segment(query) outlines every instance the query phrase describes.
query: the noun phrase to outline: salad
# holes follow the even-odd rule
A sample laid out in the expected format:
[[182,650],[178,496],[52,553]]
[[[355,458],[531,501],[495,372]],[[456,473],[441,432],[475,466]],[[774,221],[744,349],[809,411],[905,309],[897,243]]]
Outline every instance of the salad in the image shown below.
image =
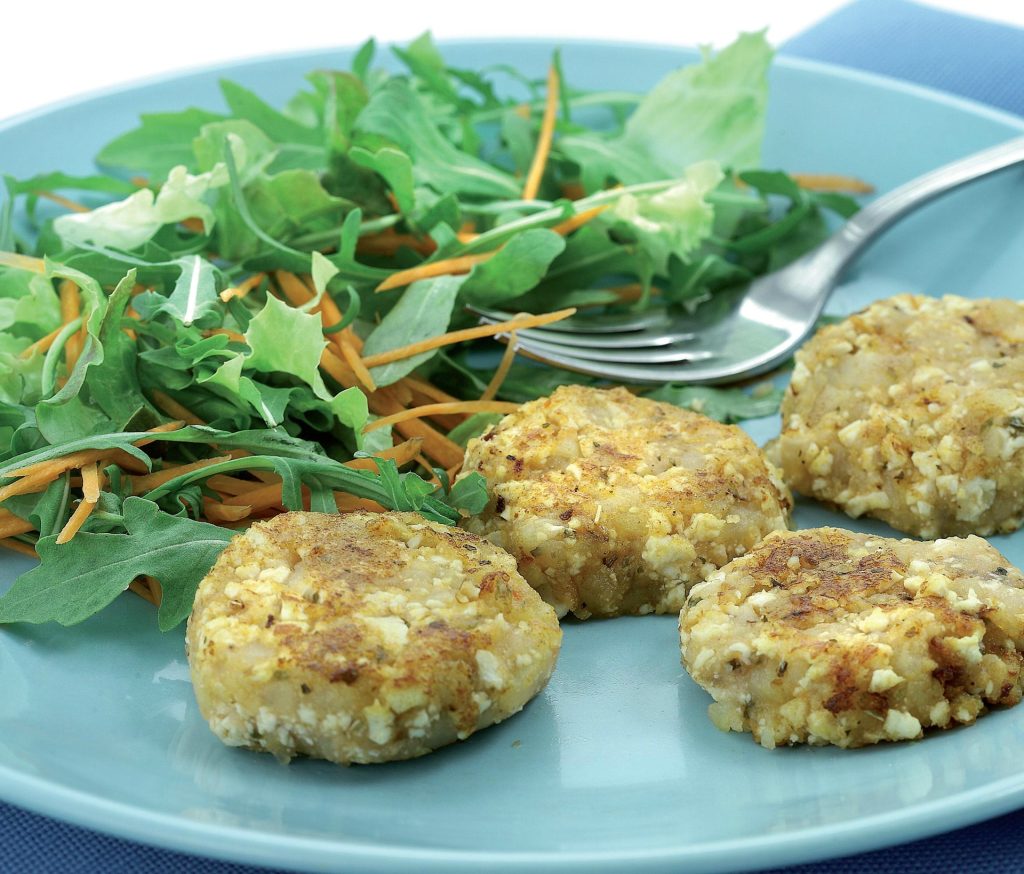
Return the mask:
[[[488,500],[481,476],[459,473],[464,445],[503,414],[566,383],[598,381],[515,357],[515,331],[564,319],[581,310],[674,307],[694,310],[801,255],[826,237],[826,212],[850,216],[862,184],[839,177],[802,177],[759,167],[772,50],[761,34],[744,34],[722,51],[669,74],[646,95],[578,91],[557,53],[542,80],[505,66],[481,70],[451,68],[428,34],[393,52],[400,69],[378,66],[372,40],[359,49],[349,70],[318,70],[282,109],[234,82],[221,83],[226,111],[198,109],[143,115],[138,127],[115,138],[96,156],[100,174],[73,177],[58,170],[26,179],[5,178],[7,197],[0,211],[0,545],[41,559],[0,600],[0,622],[81,622],[129,588],[156,604],[159,628],[172,629],[188,616],[198,583],[234,534],[255,520],[295,508],[337,513],[357,508],[411,510],[448,525],[482,509]],[[730,422],[776,410],[778,391],[665,385],[648,394]],[[479,325],[465,303],[516,313],[500,326]]]

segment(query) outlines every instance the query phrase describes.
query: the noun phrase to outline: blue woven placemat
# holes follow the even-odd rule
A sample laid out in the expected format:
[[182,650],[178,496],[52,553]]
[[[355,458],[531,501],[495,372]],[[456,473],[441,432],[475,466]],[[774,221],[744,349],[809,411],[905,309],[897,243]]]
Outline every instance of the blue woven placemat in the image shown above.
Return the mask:
[[[1021,60],[1024,56],[1024,30],[969,18],[897,0],[861,0],[842,9],[781,47],[786,54],[845,65],[937,88],[1024,115],[1024,89],[1020,83]],[[267,869],[231,864],[162,850],[106,836],[0,803],[0,872],[39,874],[136,874],[256,874]],[[790,874],[875,874],[880,871],[907,874],[960,874],[1007,874],[1024,871],[1024,817],[1021,811],[975,826],[911,844],[824,863],[781,869]]]

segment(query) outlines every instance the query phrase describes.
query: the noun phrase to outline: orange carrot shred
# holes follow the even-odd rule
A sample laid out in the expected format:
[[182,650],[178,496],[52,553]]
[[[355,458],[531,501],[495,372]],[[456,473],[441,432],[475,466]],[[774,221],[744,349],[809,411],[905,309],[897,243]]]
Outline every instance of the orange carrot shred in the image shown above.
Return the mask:
[[833,174],[793,173],[792,177],[800,187],[808,190],[840,192],[855,194],[863,194],[872,193],[875,189],[873,185],[857,178],[841,175]]
[[153,390],[151,394],[154,404],[164,413],[174,418],[185,422],[190,425],[206,425],[205,421],[187,408],[160,390]]
[[88,502],[95,503],[99,500],[101,486],[99,468],[97,463],[93,463],[82,467],[82,485],[84,500]]
[[609,208],[610,204],[602,204],[580,212],[553,226],[551,230],[563,236],[566,236],[584,225],[601,213]]
[[461,412],[477,413],[482,412],[492,412],[506,414],[519,410],[519,405],[510,403],[494,401],[462,401],[462,402],[426,405],[406,410],[375,420],[364,427],[363,432],[368,433],[383,427],[416,418],[438,414]]
[[[80,304],[80,293],[78,287],[69,280],[64,280],[60,285],[60,306],[62,322],[65,326],[81,315]],[[80,333],[77,332],[67,339],[64,349],[67,369],[70,373],[82,351],[82,339]]]
[[48,191],[36,191],[35,194],[40,197],[44,198],[60,205],[74,212],[83,213],[92,211],[89,207],[58,194]]
[[515,330],[509,332],[506,348],[495,372],[480,398],[481,401],[487,401],[495,398],[509,372],[515,357],[518,344]]
[[45,262],[41,259],[12,252],[4,251],[0,251],[0,265],[4,265],[24,270],[41,274],[46,274],[46,269]]
[[44,353],[50,348],[57,337],[63,329],[63,325],[44,337],[34,342],[19,353],[21,358],[28,358],[36,352]]
[[38,558],[38,553],[34,547],[26,543],[17,540],[13,538],[0,538],[0,546],[33,558]]
[[63,544],[69,542],[80,529],[96,506],[96,502],[90,501],[82,500],[77,507],[57,537],[56,544]]
[[365,389],[370,392],[376,391],[377,385],[375,381],[354,347],[344,338],[340,346],[343,358],[350,367]]
[[411,357],[420,353],[455,343],[552,323],[570,317],[576,312],[575,307],[550,313],[517,317],[506,322],[493,325],[482,325],[477,327],[451,332],[403,347],[363,358],[363,364],[369,368]]
[[547,82],[547,94],[544,112],[534,157],[527,175],[522,194],[523,199],[532,200],[537,195],[549,155],[552,143],[557,114],[559,91],[559,79],[556,67],[552,65],[549,70]]
[[255,273],[236,285],[228,288],[220,293],[220,299],[225,303],[234,298],[240,299],[245,297],[249,292],[259,286],[265,276],[265,273]]
[[408,285],[421,279],[447,275],[457,275],[467,273],[475,266],[494,256],[496,250],[488,253],[465,255],[421,264],[409,269],[397,271],[381,282],[376,288],[375,292],[381,292]]
[[168,468],[136,478],[132,479],[132,489],[134,494],[141,494],[156,488],[177,477],[209,466],[229,460],[228,455],[200,460],[190,463]]

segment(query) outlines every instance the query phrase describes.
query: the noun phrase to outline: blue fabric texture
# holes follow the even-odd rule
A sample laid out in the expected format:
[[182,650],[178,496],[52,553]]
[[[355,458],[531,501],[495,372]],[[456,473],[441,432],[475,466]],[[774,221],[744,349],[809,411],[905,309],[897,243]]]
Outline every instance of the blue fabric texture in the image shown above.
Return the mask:
[[[844,65],[907,80],[977,100],[1019,114],[1024,114],[1024,90],[1019,84],[1020,59],[1024,57],[1024,30],[968,18],[897,0],[862,0],[845,7],[781,47],[786,54]],[[254,874],[268,869],[232,864],[166,851],[106,836],[0,803],[0,872],[43,874],[86,874],[91,872],[157,874]],[[838,860],[783,869],[789,874],[873,874],[877,872],[901,872],[905,874],[938,874],[969,871],[979,874],[1007,874],[1024,871],[1024,814],[1023,810],[979,825],[902,846]]]

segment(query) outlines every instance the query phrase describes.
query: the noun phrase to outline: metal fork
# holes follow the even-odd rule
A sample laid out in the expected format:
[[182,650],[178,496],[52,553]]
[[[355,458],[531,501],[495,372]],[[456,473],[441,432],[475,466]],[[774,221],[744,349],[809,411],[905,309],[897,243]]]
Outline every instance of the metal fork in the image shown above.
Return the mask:
[[[628,383],[717,383],[733,381],[770,370],[785,360],[808,337],[845,268],[892,224],[931,200],[962,185],[1024,161],[1024,137],[1019,137],[946,165],[902,185],[864,207],[822,245],[778,271],[755,280],[724,314],[700,315],[707,305],[699,308],[696,317],[660,309],[638,314],[578,315],[542,328],[518,330],[515,338],[521,352],[540,361],[574,371]],[[497,310],[469,307],[486,324],[505,322],[515,314]]]

